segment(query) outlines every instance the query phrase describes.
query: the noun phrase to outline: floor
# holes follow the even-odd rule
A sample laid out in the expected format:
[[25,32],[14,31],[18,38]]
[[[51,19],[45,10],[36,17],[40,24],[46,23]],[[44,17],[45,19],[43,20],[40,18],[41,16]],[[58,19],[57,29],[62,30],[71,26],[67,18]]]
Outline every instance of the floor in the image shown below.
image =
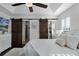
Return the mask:
[[14,48],[12,49],[8,52],[5,54],[3,55],[6,56],[23,56],[24,55],[23,52],[23,48]]

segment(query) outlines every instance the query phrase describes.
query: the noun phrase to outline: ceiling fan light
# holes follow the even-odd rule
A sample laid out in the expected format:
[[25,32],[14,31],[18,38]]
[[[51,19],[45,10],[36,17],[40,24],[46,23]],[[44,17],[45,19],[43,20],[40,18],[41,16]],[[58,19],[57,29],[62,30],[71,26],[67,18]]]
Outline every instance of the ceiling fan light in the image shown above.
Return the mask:
[[27,8],[28,7],[32,7],[34,5],[31,3],[26,3]]

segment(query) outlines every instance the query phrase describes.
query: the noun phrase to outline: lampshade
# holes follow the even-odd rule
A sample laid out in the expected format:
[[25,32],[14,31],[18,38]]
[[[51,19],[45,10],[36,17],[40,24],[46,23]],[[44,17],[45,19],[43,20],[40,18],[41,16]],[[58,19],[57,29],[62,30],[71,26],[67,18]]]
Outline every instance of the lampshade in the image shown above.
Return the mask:
[[32,7],[34,5],[31,3],[26,3],[27,8],[28,7]]

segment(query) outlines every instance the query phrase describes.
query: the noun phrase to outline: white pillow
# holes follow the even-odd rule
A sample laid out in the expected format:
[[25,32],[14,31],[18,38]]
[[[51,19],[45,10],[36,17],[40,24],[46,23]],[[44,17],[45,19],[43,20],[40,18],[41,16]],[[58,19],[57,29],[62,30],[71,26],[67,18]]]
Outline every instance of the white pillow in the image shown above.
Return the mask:
[[72,36],[74,37],[69,37],[67,40],[67,45],[68,47],[73,49],[76,50],[78,45],[79,39],[79,38]]
[[57,38],[56,42],[57,44],[63,47],[67,46],[67,42],[66,42],[68,37],[67,33],[63,33]]
[[56,42],[57,44],[63,47],[64,47],[68,44],[66,44],[66,40],[64,39],[57,39]]

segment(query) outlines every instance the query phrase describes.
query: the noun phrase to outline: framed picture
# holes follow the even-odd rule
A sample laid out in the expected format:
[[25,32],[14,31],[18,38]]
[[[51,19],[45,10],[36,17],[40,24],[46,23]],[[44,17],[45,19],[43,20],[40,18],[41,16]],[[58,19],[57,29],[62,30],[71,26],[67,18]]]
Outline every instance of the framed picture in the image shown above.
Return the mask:
[[4,18],[0,17],[0,31],[5,32],[9,31],[8,30],[9,20]]

